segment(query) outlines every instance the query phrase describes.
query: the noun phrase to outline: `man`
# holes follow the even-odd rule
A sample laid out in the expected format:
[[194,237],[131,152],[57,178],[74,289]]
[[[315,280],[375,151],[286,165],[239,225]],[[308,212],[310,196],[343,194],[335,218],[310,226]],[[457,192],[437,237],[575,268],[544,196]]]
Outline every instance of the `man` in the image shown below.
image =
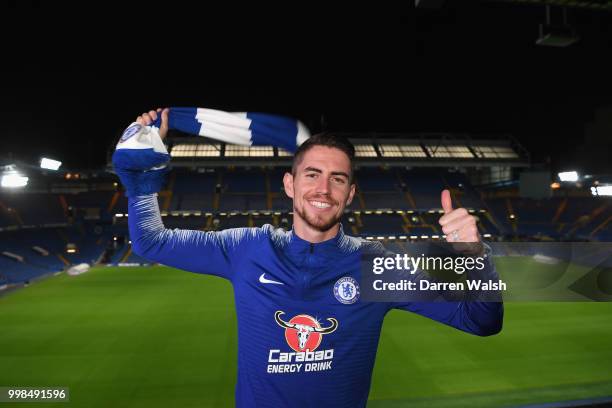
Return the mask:
[[[213,232],[165,229],[160,216],[155,190],[161,183],[151,181],[151,174],[142,175],[144,184],[153,188],[143,190],[141,182],[138,195],[129,193],[129,228],[134,252],[152,261],[194,272],[216,275],[230,280],[234,288],[238,325],[238,376],[236,390],[236,405],[240,407],[362,407],[366,405],[380,331],[386,313],[394,308],[412,311],[473,334],[485,336],[501,331],[503,311],[502,303],[468,302],[403,302],[364,302],[359,299],[360,257],[373,243],[345,235],[339,221],[346,206],[350,204],[355,194],[352,166],[354,148],[346,139],[327,134],[313,136],[302,144],[295,154],[292,171],[284,175],[283,181],[286,193],[293,201],[293,229],[287,232],[269,225],[258,228],[242,228]],[[448,190],[441,194],[445,213],[439,221],[452,242],[479,242],[475,219],[463,209],[453,210]],[[142,113],[136,120],[142,126],[150,125],[161,113],[160,137],[167,133],[168,110]],[[135,185],[139,175],[132,175],[130,180],[122,176],[124,184]]]

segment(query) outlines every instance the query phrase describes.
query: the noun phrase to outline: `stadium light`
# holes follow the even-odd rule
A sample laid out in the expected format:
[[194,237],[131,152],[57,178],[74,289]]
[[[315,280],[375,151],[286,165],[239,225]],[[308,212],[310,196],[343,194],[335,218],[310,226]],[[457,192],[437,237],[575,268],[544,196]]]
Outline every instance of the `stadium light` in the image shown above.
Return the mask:
[[591,187],[591,192],[593,196],[612,196],[612,185],[600,185],[602,186]]
[[578,173],[575,171],[569,171],[567,172],[562,172],[558,173],[558,176],[561,182],[574,182],[578,181]]
[[58,170],[62,164],[62,162],[47,158],[42,158],[40,163],[40,167],[44,169],[53,170]]
[[3,175],[0,184],[2,187],[9,188],[14,188],[25,187],[28,183],[29,178],[21,175],[17,173],[9,173]]

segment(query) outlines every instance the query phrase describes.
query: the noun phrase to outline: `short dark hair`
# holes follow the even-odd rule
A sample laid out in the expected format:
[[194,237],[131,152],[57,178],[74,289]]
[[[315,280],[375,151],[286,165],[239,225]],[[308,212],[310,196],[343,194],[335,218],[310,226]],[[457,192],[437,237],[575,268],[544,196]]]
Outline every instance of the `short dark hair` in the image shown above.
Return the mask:
[[350,182],[353,178],[353,164],[355,156],[355,149],[352,143],[345,137],[332,132],[324,132],[313,135],[300,145],[294,155],[292,167],[292,174],[295,175],[297,167],[302,160],[305,153],[315,146],[324,146],[340,150],[346,154],[349,159],[350,165]]

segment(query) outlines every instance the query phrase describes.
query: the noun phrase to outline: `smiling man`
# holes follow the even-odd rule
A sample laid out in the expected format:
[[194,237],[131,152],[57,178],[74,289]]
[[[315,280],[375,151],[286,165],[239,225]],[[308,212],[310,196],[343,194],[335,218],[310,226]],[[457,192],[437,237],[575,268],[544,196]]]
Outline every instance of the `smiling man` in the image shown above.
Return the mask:
[[329,134],[320,134],[312,137],[302,144],[295,155],[291,173],[286,173],[283,180],[285,190],[288,196],[293,199],[294,221],[294,230],[297,235],[304,238],[313,243],[320,242],[330,239],[337,235],[340,226],[339,222],[344,212],[345,207],[352,202],[355,192],[355,186],[352,182],[352,167],[351,162],[354,156],[354,149],[348,141]]
[[[155,194],[161,184],[157,171],[118,171],[129,198],[129,228],[134,252],[150,260],[189,271],[215,275],[229,280],[233,285],[238,323],[238,370],[236,390],[236,406],[244,407],[364,407],[367,401],[379,337],[384,317],[390,309],[408,310],[476,335],[485,336],[500,332],[504,308],[500,302],[366,302],[360,299],[360,262],[362,254],[378,244],[345,235],[340,220],[346,206],[350,204],[355,194],[352,165],[355,153],[350,141],[332,134],[326,133],[313,136],[301,144],[295,155],[291,173],[286,173],[283,180],[286,193],[293,201],[293,228],[289,232],[266,224],[260,228],[241,228],[210,232],[164,228]],[[471,242],[479,240],[474,218],[462,209],[453,210],[447,192],[443,192],[442,203],[446,213],[440,220],[454,242]],[[160,111],[152,111],[137,117],[138,124],[145,126],[156,120]],[[163,111],[159,136],[163,138],[167,130],[167,111]]]

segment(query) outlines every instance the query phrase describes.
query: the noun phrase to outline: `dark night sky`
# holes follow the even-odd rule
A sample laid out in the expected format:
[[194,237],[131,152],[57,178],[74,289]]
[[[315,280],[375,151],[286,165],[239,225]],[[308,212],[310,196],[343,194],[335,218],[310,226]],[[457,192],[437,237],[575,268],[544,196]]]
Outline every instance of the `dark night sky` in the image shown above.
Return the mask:
[[[601,149],[610,137],[603,130],[587,141],[584,136],[584,125],[597,119],[594,129],[606,129],[597,111],[612,104],[612,52],[612,14],[573,9],[569,16],[583,38],[579,44],[562,50],[534,46],[538,23],[544,20],[543,7],[463,0],[449,4],[443,10],[376,13],[369,15],[329,17],[318,23],[316,12],[305,25],[297,22],[248,26],[243,32],[231,27],[244,27],[236,21],[205,31],[196,26],[186,27],[166,25],[162,32],[135,37],[126,34],[124,27],[80,18],[74,25],[33,23],[37,30],[27,38],[14,31],[1,66],[0,129],[4,146],[2,156],[11,151],[17,158],[34,161],[44,154],[64,161],[68,167],[98,167],[104,165],[107,151],[120,132],[140,111],[161,105],[201,106],[229,110],[265,111],[296,116],[317,129],[323,115],[328,129],[363,131],[430,131],[514,133],[540,162],[550,155],[556,167],[575,165],[611,173]],[[595,165],[598,151],[603,164]]]

